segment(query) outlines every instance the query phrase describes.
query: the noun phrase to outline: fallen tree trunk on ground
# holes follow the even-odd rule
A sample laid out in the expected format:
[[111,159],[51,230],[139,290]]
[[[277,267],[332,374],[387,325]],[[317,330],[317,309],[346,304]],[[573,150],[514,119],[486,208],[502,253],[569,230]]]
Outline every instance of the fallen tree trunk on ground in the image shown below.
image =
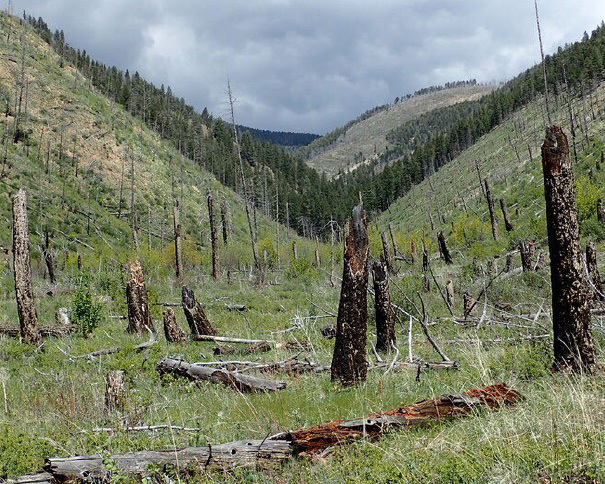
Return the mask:
[[273,391],[284,389],[287,386],[285,382],[270,380],[251,376],[243,375],[224,370],[192,364],[185,361],[172,358],[164,358],[158,362],[156,369],[161,374],[170,374],[174,376],[186,377],[192,380],[206,380],[215,383],[222,383],[227,386],[231,386],[242,392]]
[[[210,469],[225,471],[243,467],[257,469],[274,468],[285,460],[295,456],[310,456],[315,455],[335,445],[367,438],[376,439],[389,430],[421,424],[428,421],[463,417],[480,408],[496,408],[517,403],[522,397],[519,393],[503,384],[498,384],[479,389],[469,390],[461,394],[445,395],[387,411],[370,415],[360,419],[338,420],[322,425],[280,434],[263,440],[240,441],[223,444],[163,451],[143,451],[113,455],[108,458],[98,455],[86,457],[58,458],[47,459],[44,468],[45,473],[26,476],[9,482],[10,484],[74,482],[90,481],[105,482],[116,476],[112,472],[118,472],[132,478],[152,475],[151,465],[157,474],[178,468],[184,473]],[[113,471],[108,470],[103,463],[112,462]]]
[[[75,332],[76,328],[71,326],[69,327],[39,327],[38,331],[42,337],[56,337],[58,338],[66,336]],[[0,335],[11,337],[20,337],[20,327],[4,326],[0,328]]]
[[204,341],[217,342],[241,344],[257,345],[258,344],[268,344],[273,346],[277,349],[306,349],[308,345],[306,342],[292,341],[277,341],[273,340],[251,339],[205,335],[192,335],[191,338],[194,341]]

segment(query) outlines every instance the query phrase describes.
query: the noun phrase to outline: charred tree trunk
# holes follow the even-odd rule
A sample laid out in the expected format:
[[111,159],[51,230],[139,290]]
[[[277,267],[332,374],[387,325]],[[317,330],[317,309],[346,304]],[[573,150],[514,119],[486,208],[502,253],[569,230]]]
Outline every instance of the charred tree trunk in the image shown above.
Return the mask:
[[212,194],[210,190],[208,190],[207,199],[209,220],[211,236],[212,258],[212,277],[216,282],[219,278],[219,268],[218,237],[215,217],[214,210],[214,204]]
[[106,413],[109,413],[113,411],[123,411],[126,403],[126,394],[124,378],[125,374],[123,370],[109,371],[106,376],[105,408]]
[[226,247],[228,245],[230,229],[229,220],[228,208],[225,202],[221,202],[221,214],[222,234],[223,242]]
[[386,235],[384,232],[381,232],[381,237],[383,252],[383,258],[386,265],[387,270],[389,274],[393,274],[394,272],[391,255],[389,249],[387,242]]
[[393,228],[393,224],[389,222],[389,232],[393,250],[393,254],[396,256],[399,255],[398,247],[396,241],[394,234]]
[[128,323],[127,332],[135,334],[145,334],[148,330],[153,332],[155,331],[149,307],[147,292],[141,266],[139,261],[129,262],[129,278],[126,289],[126,297],[128,309]]
[[372,273],[374,289],[376,323],[377,339],[376,350],[381,351],[390,352],[395,345],[396,341],[394,318],[393,308],[391,304],[389,292],[388,269],[382,261],[376,261],[372,267]]
[[495,216],[493,199],[491,193],[488,180],[486,178],[484,181],[485,191],[485,195],[487,202],[490,216],[490,220],[492,229],[492,235],[494,240],[498,240],[498,229],[497,220]]
[[298,257],[296,240],[293,240],[292,245],[292,252],[293,258],[296,262],[298,259]]
[[182,230],[180,221],[179,204],[178,200],[175,199],[173,205],[173,217],[174,233],[175,255],[175,269],[177,281],[182,284],[183,276],[182,248]]
[[367,295],[368,273],[367,261],[369,249],[365,212],[361,204],[353,209],[352,214],[344,244],[344,262],[343,277],[337,321],[337,331],[334,352],[331,367],[331,381],[338,381],[347,386],[366,380],[367,371],[366,356],[367,308]]
[[446,283],[445,289],[446,295],[446,300],[449,307],[453,309],[454,305],[454,285],[452,280],[448,279]]
[[204,310],[200,303],[196,301],[194,292],[183,285],[182,292],[182,296],[183,308],[192,336],[203,335],[214,335],[216,332],[206,315]]
[[441,230],[438,234],[438,244],[441,256],[448,265],[453,264],[453,260],[449,251],[447,247],[444,235],[442,231]]
[[603,201],[599,198],[597,201],[597,218],[599,223],[605,223],[605,215],[603,211],[602,202]]
[[185,340],[185,332],[179,327],[177,323],[176,316],[172,308],[168,308],[163,314],[163,320],[164,332],[166,339],[168,343],[179,343]]
[[41,336],[38,327],[37,314],[35,306],[31,281],[31,273],[29,249],[29,234],[27,208],[27,199],[25,191],[21,189],[13,198],[12,202],[13,222],[13,246],[14,280],[20,327],[20,332],[23,342],[37,345],[41,344]]
[[586,247],[586,261],[587,269],[590,279],[593,298],[596,301],[605,301],[605,294],[603,291],[600,275],[597,264],[597,256],[593,241],[589,242]]
[[504,220],[507,232],[510,232],[514,230],[514,226],[513,225],[510,221],[508,215],[507,209],[505,201],[501,197],[500,201],[500,205]]
[[51,284],[54,284],[56,281],[54,260],[52,252],[52,241],[51,243],[52,236],[46,228],[45,233],[45,239],[44,254],[43,254],[50,280]]
[[582,256],[579,241],[579,226],[575,200],[573,171],[567,138],[559,126],[548,127],[542,149],[542,161],[544,177],[547,223],[551,268],[554,344],[554,366],[556,370],[567,369],[577,372],[594,373],[596,368],[595,357],[595,348],[590,327],[590,296],[584,280],[582,268]]
[[521,258],[521,262],[523,270],[523,272],[531,272],[533,269],[532,261],[533,257],[533,245],[531,242],[527,243],[525,241],[521,241],[519,245],[519,249]]

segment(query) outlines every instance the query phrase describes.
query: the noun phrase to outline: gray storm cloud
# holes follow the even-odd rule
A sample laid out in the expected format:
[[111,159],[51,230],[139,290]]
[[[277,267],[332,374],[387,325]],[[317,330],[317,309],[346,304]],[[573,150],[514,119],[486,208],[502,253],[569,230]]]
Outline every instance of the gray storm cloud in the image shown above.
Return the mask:
[[[156,84],[170,85],[173,91],[200,110],[207,106],[215,115],[226,115],[226,78],[230,78],[237,100],[237,121],[256,128],[323,133],[346,122],[368,109],[425,86],[470,78],[485,82],[510,78],[539,60],[533,0],[463,0],[378,0],[371,2],[356,0],[222,0],[95,0],[13,0],[13,14],[25,10],[30,15],[43,17],[52,29],[63,29],[69,43],[105,63],[136,71]],[[557,46],[578,40],[584,31],[592,31],[605,17],[605,2],[577,0],[571,10],[564,0],[552,0],[541,4],[541,24],[547,53],[555,50]]]

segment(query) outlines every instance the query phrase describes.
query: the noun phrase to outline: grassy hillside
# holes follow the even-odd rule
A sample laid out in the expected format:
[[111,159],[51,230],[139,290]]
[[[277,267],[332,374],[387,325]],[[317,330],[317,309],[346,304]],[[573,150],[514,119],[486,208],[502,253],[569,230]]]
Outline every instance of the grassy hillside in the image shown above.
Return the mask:
[[391,105],[381,107],[368,116],[363,116],[361,120],[351,123],[345,128],[326,135],[313,142],[303,150],[308,165],[331,176],[335,175],[341,170],[350,170],[372,160],[377,160],[388,144],[386,138],[387,133],[406,122],[417,118],[423,114],[436,109],[465,101],[476,100],[492,91],[494,86],[475,85],[469,86],[457,87],[414,96]]
[[[9,193],[24,185],[29,191],[36,304],[42,323],[51,325],[57,308],[66,306],[81,329],[99,311],[91,334],[46,339],[43,350],[23,345],[15,339],[0,338],[0,479],[38,470],[46,457],[183,447],[265,436],[334,419],[360,416],[433,396],[505,381],[526,397],[517,407],[400,431],[377,441],[364,440],[339,447],[326,459],[297,459],[271,472],[239,471],[232,474],[205,473],[189,478],[190,482],[304,483],[413,482],[449,483],[520,482],[605,482],[604,385],[602,375],[574,377],[550,373],[552,340],[548,264],[538,271],[495,280],[468,322],[462,322],[462,294],[467,290],[476,298],[489,279],[503,267],[505,253],[515,249],[519,238],[536,239],[538,251],[546,249],[542,186],[538,149],[543,127],[540,103],[526,106],[401,199],[369,226],[372,259],[381,255],[380,233],[392,221],[400,251],[409,258],[412,238],[418,248],[423,231],[431,254],[431,266],[441,287],[453,279],[455,317],[450,316],[431,277],[431,292],[422,293],[422,271],[418,254],[413,266],[397,260],[398,274],[391,279],[392,301],[415,318],[420,318],[420,294],[425,304],[430,332],[448,356],[458,362],[460,370],[433,371],[371,372],[366,384],[346,390],[331,383],[329,374],[265,375],[285,380],[289,387],[275,394],[245,395],[221,386],[159,377],[154,365],[163,356],[179,354],[189,361],[242,360],[278,362],[295,357],[329,365],[334,341],[322,337],[321,328],[335,322],[340,288],[329,283],[330,261],[329,245],[320,245],[320,267],[314,267],[314,242],[299,240],[299,260],[291,258],[284,228],[280,233],[279,258],[275,251],[277,227],[259,214],[261,242],[272,270],[269,284],[258,288],[245,269],[250,263],[244,215],[238,196],[222,187],[196,164],[185,159],[97,91],[73,70],[59,67],[59,58],[28,33],[26,64],[31,98],[28,143],[9,144],[10,168],[2,182],[0,245],[10,245]],[[147,205],[152,207],[152,233],[170,225],[169,206],[163,204],[182,189],[186,234],[186,281],[206,308],[209,317],[220,335],[308,341],[307,351],[281,349],[251,356],[238,349],[234,355],[214,356],[216,344],[188,342],[170,346],[160,333],[156,344],[139,353],[134,347],[147,339],[126,334],[124,280],[118,265],[131,255],[128,220],[116,218],[123,157],[135,156],[143,264],[156,328],[160,328],[162,303],[176,303],[181,291],[173,276],[171,242],[154,237],[149,251],[145,234]],[[601,257],[605,232],[595,221],[594,203],[602,190],[605,175],[593,165],[605,143],[601,85],[590,103],[586,103],[588,130],[576,164],[583,233],[598,240]],[[221,248],[221,260],[234,274],[234,283],[210,280],[204,192],[208,185],[232,206],[236,242]],[[483,176],[489,177],[495,197],[505,197],[516,229],[493,243],[485,206],[476,181],[475,159],[479,160]],[[8,67],[2,75],[2,89],[12,105],[21,52],[19,25],[10,21],[11,37],[7,44],[8,19],[2,16],[0,49]],[[107,371],[126,370],[127,400],[125,410],[105,412],[103,401]],[[54,229],[60,280],[55,285],[45,280],[39,248],[45,223]],[[17,325],[10,265],[2,259],[0,325]],[[439,261],[426,213],[447,218],[436,227],[445,231],[454,256],[453,267]],[[439,360],[416,321],[411,330],[412,356],[428,361]],[[398,312],[398,360],[408,359],[408,315]],[[180,425],[196,431],[128,432],[127,425]],[[37,156],[40,136],[51,138],[51,171],[47,175],[45,157]],[[74,118],[79,122],[64,130],[66,156],[59,158],[60,127]],[[603,362],[602,322],[594,318],[599,360]],[[93,351],[117,346],[122,352],[95,358],[82,357]],[[556,119],[566,126],[566,108],[561,97]],[[375,339],[373,308],[369,303],[369,338]],[[342,247],[336,243],[335,275],[340,272]],[[228,304],[246,304],[247,312],[228,311]],[[181,308],[174,307],[181,328],[186,326]],[[76,250],[83,255],[83,270],[77,268]],[[582,115],[582,102],[574,100],[574,109]],[[126,477],[114,474],[113,482],[127,482]],[[534,161],[530,163],[526,143],[533,149]],[[519,164],[509,141],[519,149]],[[114,432],[94,431],[98,427],[114,428]]]

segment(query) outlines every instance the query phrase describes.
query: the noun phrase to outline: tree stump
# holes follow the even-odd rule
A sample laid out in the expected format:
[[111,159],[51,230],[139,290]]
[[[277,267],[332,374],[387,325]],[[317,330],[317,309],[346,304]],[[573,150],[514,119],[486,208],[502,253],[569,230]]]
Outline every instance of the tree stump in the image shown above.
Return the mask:
[[128,323],[127,332],[140,335],[145,334],[148,330],[154,332],[155,331],[149,307],[145,283],[139,260],[130,262],[128,266],[129,278],[126,288],[126,297],[128,309]]
[[521,258],[521,261],[523,272],[529,272],[533,271],[533,253],[534,251],[532,242],[528,243],[522,240],[519,245],[519,250]]
[[27,199],[25,191],[21,189],[13,198],[12,202],[13,222],[13,254],[15,291],[20,327],[20,333],[23,342],[37,345],[41,345],[41,337],[38,327],[37,316],[31,282],[31,271],[29,249],[29,234],[27,210]]
[[542,161],[544,180],[548,239],[549,243],[551,272],[554,342],[554,370],[568,369],[575,372],[594,373],[596,368],[595,357],[595,349],[590,326],[590,295],[583,276],[583,263],[579,240],[579,226],[575,200],[573,171],[567,138],[559,126],[547,127],[546,135],[542,148]]
[[182,292],[182,296],[183,308],[192,336],[203,335],[214,335],[216,332],[206,315],[204,310],[200,303],[196,301],[194,292],[183,285]]
[[500,198],[500,205],[504,220],[505,224],[505,228],[507,232],[513,231],[514,227],[512,223],[510,222],[507,210],[506,204],[503,198]]
[[164,332],[167,342],[172,343],[179,343],[185,340],[186,335],[184,331],[179,327],[177,323],[176,316],[172,308],[168,308],[163,314],[163,320]]
[[374,302],[375,309],[377,338],[376,349],[379,351],[390,352],[396,341],[394,315],[390,299],[388,279],[388,266],[382,261],[376,261],[372,267],[372,273],[374,289]]
[[109,413],[113,411],[122,411],[125,409],[126,401],[126,394],[124,378],[125,374],[123,370],[109,371],[106,376],[105,408],[105,412]]
[[337,331],[331,369],[331,381],[338,381],[347,386],[366,380],[367,371],[366,354],[368,268],[367,263],[369,248],[365,212],[360,204],[353,209],[344,244],[344,261],[343,276],[337,322]]
[[452,280],[449,278],[446,282],[445,288],[446,294],[446,299],[448,304],[451,309],[453,309],[454,305],[454,285]]
[[438,234],[438,244],[441,256],[447,265],[453,264],[453,260],[447,246],[444,235],[442,231],[441,230]]

